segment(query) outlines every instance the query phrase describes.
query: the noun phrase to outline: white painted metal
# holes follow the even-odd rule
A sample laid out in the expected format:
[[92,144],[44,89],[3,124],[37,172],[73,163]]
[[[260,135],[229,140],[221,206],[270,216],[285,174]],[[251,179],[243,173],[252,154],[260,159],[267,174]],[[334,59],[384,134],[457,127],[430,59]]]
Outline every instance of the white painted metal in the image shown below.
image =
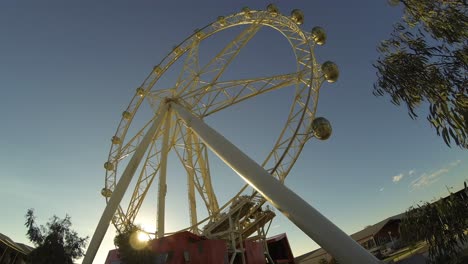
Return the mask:
[[[191,163],[189,164],[191,165],[191,169],[187,170],[188,192],[189,211],[190,217],[190,222],[191,226],[195,226],[196,225],[198,221],[197,220],[195,190],[194,176],[195,177],[193,162],[192,141],[192,131],[188,129],[187,134],[187,147],[186,145],[188,159],[186,160]],[[198,229],[199,228],[193,228],[191,231],[195,233],[195,234],[199,234]]]
[[107,231],[109,225],[123,197],[134,174],[155,134],[159,127],[162,120],[166,114],[167,110],[166,106],[163,106],[159,116],[156,117],[153,123],[136,149],[135,152],[124,171],[111,196],[103,213],[94,233],[82,263],[85,264],[91,264]]
[[296,194],[273,177],[264,169],[221,135],[198,118],[190,113],[182,107],[173,102],[172,107],[185,122],[205,143],[212,150],[227,164],[243,178],[248,183],[260,193],[305,233],[339,261],[348,264],[379,263],[379,261],[314,208]]
[[165,126],[163,137],[162,146],[160,167],[159,180],[158,196],[157,213],[156,217],[157,219],[157,237],[160,238],[164,237],[165,227],[165,205],[167,190],[167,185],[166,181],[167,177],[167,162],[169,147],[169,137],[171,129],[172,114],[171,113],[170,104],[166,115],[165,122],[164,126]]

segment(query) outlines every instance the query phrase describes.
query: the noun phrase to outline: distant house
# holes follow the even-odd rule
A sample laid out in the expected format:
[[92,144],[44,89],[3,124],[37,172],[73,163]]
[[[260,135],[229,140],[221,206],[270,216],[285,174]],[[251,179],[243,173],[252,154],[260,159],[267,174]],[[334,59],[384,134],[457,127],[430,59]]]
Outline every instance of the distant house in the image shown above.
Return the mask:
[[406,213],[402,213],[397,215],[387,218],[380,222],[371,226],[369,226],[362,230],[358,232],[351,235],[351,237],[365,248],[369,250],[386,245],[393,243],[400,238],[400,231],[399,229],[401,221],[405,214]]
[[25,264],[26,257],[33,249],[33,248],[24,244],[15,242],[7,236],[1,233],[0,234],[0,264]]
[[[376,224],[369,226],[362,230],[351,235],[351,237],[365,248],[372,252],[382,246],[389,246],[400,238],[399,225],[400,227],[401,220],[405,213],[403,213],[385,219]],[[324,250],[320,248],[311,252],[302,255],[295,258],[295,262],[298,264],[318,264],[320,260],[324,259],[328,261],[333,257]]]

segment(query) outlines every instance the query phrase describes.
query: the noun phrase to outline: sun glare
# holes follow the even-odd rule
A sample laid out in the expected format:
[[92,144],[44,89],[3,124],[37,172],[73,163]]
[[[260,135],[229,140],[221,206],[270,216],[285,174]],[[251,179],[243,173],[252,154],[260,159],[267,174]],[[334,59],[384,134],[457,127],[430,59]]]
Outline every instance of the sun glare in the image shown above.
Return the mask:
[[140,250],[144,249],[147,245],[149,240],[149,237],[147,233],[141,231],[137,231],[133,233],[132,233],[130,237],[129,242],[132,248],[137,249],[135,250]]
[[145,242],[149,240],[149,235],[144,232],[140,231],[139,231],[137,235],[137,239],[141,242]]

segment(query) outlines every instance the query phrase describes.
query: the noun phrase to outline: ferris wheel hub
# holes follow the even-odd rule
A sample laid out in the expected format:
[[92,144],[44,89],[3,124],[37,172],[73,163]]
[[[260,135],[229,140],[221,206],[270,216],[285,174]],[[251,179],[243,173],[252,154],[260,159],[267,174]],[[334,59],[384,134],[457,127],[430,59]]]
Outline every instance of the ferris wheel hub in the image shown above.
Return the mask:
[[171,104],[172,103],[177,103],[179,102],[179,98],[177,97],[166,97],[165,99],[164,97],[163,103],[168,105],[170,108]]

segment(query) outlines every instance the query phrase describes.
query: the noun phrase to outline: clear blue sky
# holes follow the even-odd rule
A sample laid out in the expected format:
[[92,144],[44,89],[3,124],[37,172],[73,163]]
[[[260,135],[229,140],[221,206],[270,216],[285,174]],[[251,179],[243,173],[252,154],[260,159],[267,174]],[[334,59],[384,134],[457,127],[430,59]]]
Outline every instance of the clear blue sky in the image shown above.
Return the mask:
[[[5,0],[0,3],[0,110],[2,114],[0,129],[0,196],[2,216],[0,220],[0,231],[18,242],[25,242],[24,214],[28,208],[35,208],[39,221],[45,223],[50,216],[70,214],[75,228],[80,234],[91,236],[105,205],[100,193],[104,180],[103,164],[107,159],[110,143],[123,111],[138,87],[152,68],[177,44],[198,28],[202,27],[222,15],[228,15],[248,6],[254,9],[264,9],[270,1],[221,1],[217,0],[185,1],[38,1]],[[372,85],[376,76],[372,64],[377,59],[376,44],[391,33],[392,25],[402,16],[401,9],[388,6],[385,1],[313,1],[273,1],[285,15],[295,8],[302,9],[305,15],[304,30],[320,24],[328,33],[327,45],[315,49],[318,61],[334,60],[341,69],[340,80],[334,84],[325,84],[322,90],[317,114],[330,119],[334,130],[330,140],[322,142],[310,140],[286,181],[287,185],[348,233],[353,233],[388,216],[401,212],[419,201],[427,201],[447,194],[446,185],[459,189],[468,177],[468,157],[465,151],[455,148],[448,148],[429,126],[425,119],[425,108],[417,121],[410,120],[403,107],[396,107],[386,98],[372,96]],[[277,93],[242,104],[207,121],[258,161],[269,151],[287,113],[291,99],[284,94]],[[264,31],[240,57],[233,70],[256,77],[263,72],[292,72],[291,51],[284,40],[272,31]],[[182,174],[169,172],[168,199],[172,199],[168,211],[169,228],[183,227],[188,214],[185,200],[187,184],[181,183]],[[318,246],[280,214],[273,223],[270,235],[287,232],[294,254],[299,255],[314,249]],[[225,201],[243,182],[212,156],[213,182],[220,201]],[[95,261],[102,264],[108,250],[113,248],[112,239],[115,232],[111,226]],[[220,34],[213,44],[229,40],[235,35]],[[142,213],[149,218],[156,212],[155,205]]]

